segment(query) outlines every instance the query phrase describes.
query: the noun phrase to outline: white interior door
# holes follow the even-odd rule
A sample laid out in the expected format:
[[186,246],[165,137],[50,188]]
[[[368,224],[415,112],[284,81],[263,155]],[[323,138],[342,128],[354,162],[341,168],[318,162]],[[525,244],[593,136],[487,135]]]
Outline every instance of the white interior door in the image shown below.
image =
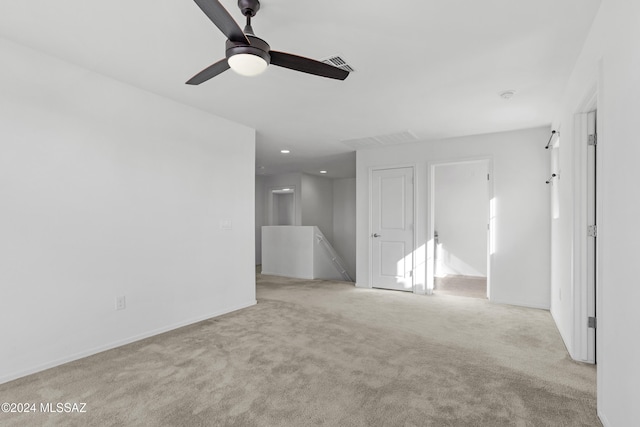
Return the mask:
[[408,291],[413,291],[413,252],[414,240],[413,236],[414,218],[414,212],[413,167],[391,169],[374,170],[372,174],[372,206],[371,240],[372,268],[371,281],[372,287]]

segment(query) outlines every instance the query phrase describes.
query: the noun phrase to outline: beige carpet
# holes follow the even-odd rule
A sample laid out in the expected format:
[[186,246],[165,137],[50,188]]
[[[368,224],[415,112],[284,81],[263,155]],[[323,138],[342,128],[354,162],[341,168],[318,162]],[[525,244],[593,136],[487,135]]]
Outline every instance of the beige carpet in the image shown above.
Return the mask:
[[442,295],[450,295],[486,299],[487,291],[487,283],[486,278],[457,275],[450,275],[445,277],[436,277],[434,281],[434,293]]
[[0,414],[1,426],[95,426],[118,425],[179,426],[298,426],[317,425],[350,426],[600,426],[595,409],[595,367],[570,361],[548,312],[493,304],[483,300],[436,295],[429,297],[379,290],[359,289],[341,282],[309,281],[259,276],[258,305],[8,383],[0,386],[0,402],[87,402],[86,414]]

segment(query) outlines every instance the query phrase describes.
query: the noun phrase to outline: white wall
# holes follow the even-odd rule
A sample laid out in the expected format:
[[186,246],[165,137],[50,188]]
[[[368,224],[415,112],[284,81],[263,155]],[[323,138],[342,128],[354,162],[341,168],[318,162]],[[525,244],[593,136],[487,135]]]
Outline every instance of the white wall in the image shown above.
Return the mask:
[[300,173],[289,173],[287,174],[256,176],[256,191],[255,196],[256,214],[256,235],[255,239],[256,243],[255,249],[256,253],[255,257],[256,261],[256,266],[262,264],[262,225],[274,225],[278,222],[273,217],[273,203],[272,190],[277,189],[290,188],[294,189],[294,225],[301,225],[301,189],[302,185]]
[[429,163],[488,158],[492,159],[495,206],[495,252],[492,256],[491,285],[491,299],[497,302],[543,308],[549,308],[549,210],[548,188],[544,183],[548,169],[548,159],[544,147],[550,132],[549,128],[532,129],[370,149],[357,151],[357,286],[370,287],[369,245],[370,241],[369,210],[370,172],[372,168],[411,164],[415,167],[417,258],[415,276],[417,292],[425,292],[426,264],[434,262],[429,256],[427,245],[432,232],[429,228],[428,214],[429,210]]
[[[294,220],[292,225],[318,226],[328,240],[332,244],[333,232],[333,185],[331,179],[298,173],[288,173],[261,177],[260,180],[264,186],[263,213],[263,225],[279,225],[278,219],[274,217],[272,190],[277,189],[290,188],[294,189]],[[263,254],[257,254],[256,259],[261,258]],[[255,203],[260,203],[257,194]]]
[[333,244],[334,248],[341,257],[345,263],[345,268],[352,279],[356,280],[356,178],[333,179]]
[[302,174],[301,178],[302,182],[302,189],[301,193],[302,201],[302,210],[301,225],[306,226],[317,226],[325,236],[329,242],[333,243],[333,185],[331,179],[318,177],[306,174]]
[[[4,62],[0,70],[0,160],[0,322],[3,326],[0,378],[2,382],[166,330],[254,304],[255,288],[253,253],[255,131],[162,98],[1,39],[0,52]],[[127,309],[115,311],[115,296],[126,296]],[[231,220],[232,230],[221,230],[220,221]]]
[[263,226],[262,231],[263,259],[262,270],[263,274],[308,279],[343,280],[340,269],[333,262],[333,253],[327,249],[324,243],[325,237],[317,226]]
[[489,207],[487,174],[488,166],[487,161],[439,165],[435,167],[435,229],[439,234],[439,242],[436,252],[436,276],[441,277],[448,275],[459,275],[487,277],[487,230]]
[[265,186],[264,179],[260,176],[256,176],[255,179],[255,265],[262,265],[262,252],[261,248],[262,242],[262,227],[265,223],[265,211],[264,213],[265,205]]
[[263,226],[262,231],[262,249],[263,254],[262,273],[270,275],[282,276],[306,279],[314,279],[314,227],[292,226]]
[[[636,187],[640,179],[640,145],[637,140],[640,111],[640,50],[637,45],[640,38],[640,2],[624,0],[605,0],[602,5],[568,84],[565,101],[555,126],[562,127],[561,146],[562,177],[560,218],[573,215],[571,190],[575,185],[569,178],[575,173],[569,160],[574,152],[572,133],[574,114],[579,113],[588,95],[597,87],[599,142],[598,148],[600,191],[598,230],[598,377],[598,413],[606,427],[623,427],[637,424],[640,419],[640,342],[637,338],[640,321],[640,287],[638,283],[638,243],[640,239],[640,229],[636,226],[640,213],[640,201]],[[554,232],[554,250],[564,261],[554,275],[552,311],[567,344],[574,342],[572,322],[578,302],[572,299],[570,291],[572,287],[570,264],[573,224],[564,220],[557,223]],[[557,294],[562,290],[562,300]]]

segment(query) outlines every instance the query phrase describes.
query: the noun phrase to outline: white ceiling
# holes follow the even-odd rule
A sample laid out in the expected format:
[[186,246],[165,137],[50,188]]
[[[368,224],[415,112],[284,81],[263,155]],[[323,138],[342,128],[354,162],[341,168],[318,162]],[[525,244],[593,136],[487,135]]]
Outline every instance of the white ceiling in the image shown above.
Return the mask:
[[[272,66],[261,76],[249,78],[227,72],[199,86],[188,86],[183,83],[203,68],[224,57],[224,37],[192,0],[1,0],[0,5],[0,36],[136,86],[257,129],[257,165],[259,173],[299,171],[315,174],[326,168],[329,177],[355,177],[354,149],[341,141],[412,131],[420,140],[426,140],[550,125],[563,90],[601,0],[406,0],[402,1],[290,0],[262,0],[260,12],[252,21],[255,32],[275,49],[320,60],[338,53],[356,70],[344,81],[326,79]],[[243,28],[245,22],[234,0],[220,1]],[[517,92],[511,100],[503,100],[498,93],[511,89]],[[286,156],[278,152],[284,147],[292,151]]]

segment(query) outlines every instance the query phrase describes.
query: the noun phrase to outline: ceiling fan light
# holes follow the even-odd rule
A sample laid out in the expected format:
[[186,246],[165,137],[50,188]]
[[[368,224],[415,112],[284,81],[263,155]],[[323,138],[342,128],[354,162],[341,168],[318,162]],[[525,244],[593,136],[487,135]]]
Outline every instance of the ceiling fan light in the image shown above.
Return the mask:
[[228,63],[231,69],[237,73],[244,76],[255,76],[260,74],[265,71],[268,65],[267,61],[261,57],[251,53],[238,53],[228,58]]

